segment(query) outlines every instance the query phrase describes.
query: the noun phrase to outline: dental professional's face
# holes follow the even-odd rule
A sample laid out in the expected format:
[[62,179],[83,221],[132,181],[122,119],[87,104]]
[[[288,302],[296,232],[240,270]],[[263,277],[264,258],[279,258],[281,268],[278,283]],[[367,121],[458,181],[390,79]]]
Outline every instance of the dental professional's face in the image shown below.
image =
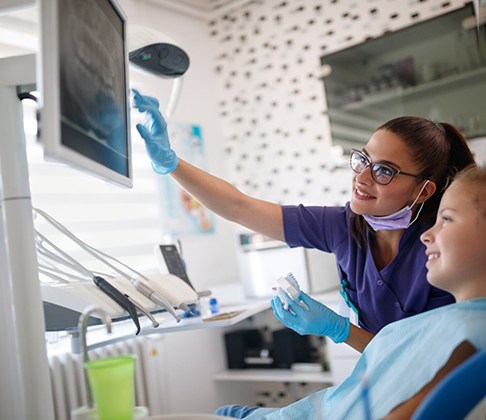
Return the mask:
[[460,181],[451,185],[444,194],[441,201],[435,225],[420,237],[426,248],[428,259],[426,266],[428,270],[427,279],[434,286],[450,292],[455,296],[457,301],[461,301],[478,296],[478,285],[484,287],[484,274],[486,270],[486,248],[484,244],[484,238],[486,238],[486,219],[478,209],[478,200],[473,199],[475,193],[470,191],[471,187]]
[[[388,185],[380,185],[372,178],[369,166],[361,174],[353,173],[352,188],[352,194],[350,204],[351,209],[354,213],[381,216],[389,215],[412,203],[420,192],[424,182],[419,179],[405,175],[397,174]],[[374,163],[387,163],[405,172],[413,174],[419,174],[419,168],[413,162],[411,154],[404,141],[398,135],[386,130],[379,130],[374,133],[369,141],[363,149],[363,153]],[[416,203],[422,203],[421,197]]]

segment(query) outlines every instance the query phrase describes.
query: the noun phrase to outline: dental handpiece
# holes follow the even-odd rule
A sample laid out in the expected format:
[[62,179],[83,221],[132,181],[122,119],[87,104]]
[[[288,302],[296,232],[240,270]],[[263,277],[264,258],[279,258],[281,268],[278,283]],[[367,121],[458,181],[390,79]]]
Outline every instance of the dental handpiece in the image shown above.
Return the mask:
[[140,303],[132,297],[125,293],[125,297],[137,307],[144,315],[150,319],[154,328],[156,328],[160,325],[159,323],[147,309]]
[[175,318],[178,323],[181,319],[168,300],[159,295],[156,291],[151,288],[146,284],[140,280],[132,278],[130,281],[135,288],[146,297],[158,305],[164,308]]
[[95,275],[93,278],[93,282],[107,295],[112,299],[120,306],[127,311],[135,325],[137,329],[136,336],[140,331],[140,325],[136,308],[134,304],[122,293],[107,281],[103,278]]

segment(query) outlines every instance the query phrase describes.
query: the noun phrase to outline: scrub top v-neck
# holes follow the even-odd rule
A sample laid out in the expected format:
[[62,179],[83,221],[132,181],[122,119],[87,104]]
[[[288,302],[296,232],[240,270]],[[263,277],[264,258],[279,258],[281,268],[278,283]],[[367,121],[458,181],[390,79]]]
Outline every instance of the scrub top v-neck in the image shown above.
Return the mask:
[[344,295],[358,312],[359,325],[371,333],[376,333],[387,324],[422,312],[454,302],[452,295],[430,285],[426,279],[426,263],[425,248],[419,239],[421,234],[432,225],[416,222],[404,232],[400,240],[398,254],[384,269],[378,270],[375,263],[369,246],[359,247],[351,234],[354,215],[351,211],[348,203],[343,207],[297,206],[282,206],[285,237],[287,244],[292,247],[314,248],[335,254]]

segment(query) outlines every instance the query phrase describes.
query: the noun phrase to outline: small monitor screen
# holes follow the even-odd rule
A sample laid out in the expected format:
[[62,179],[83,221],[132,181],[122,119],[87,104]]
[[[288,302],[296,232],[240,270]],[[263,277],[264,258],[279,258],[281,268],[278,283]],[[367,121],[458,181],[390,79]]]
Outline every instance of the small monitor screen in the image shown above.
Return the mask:
[[[125,19],[113,0],[43,0],[43,10],[41,15],[43,78],[43,96],[45,112],[41,116],[40,134],[46,156],[66,162],[126,186],[131,186],[131,156],[128,106],[127,55],[125,37]],[[49,23],[55,25],[49,29]]]

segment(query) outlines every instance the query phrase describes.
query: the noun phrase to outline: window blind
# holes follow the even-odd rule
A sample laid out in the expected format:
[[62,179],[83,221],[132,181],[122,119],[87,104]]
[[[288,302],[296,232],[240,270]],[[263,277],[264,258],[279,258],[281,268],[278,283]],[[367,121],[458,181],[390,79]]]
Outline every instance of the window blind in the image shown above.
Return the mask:
[[[96,248],[120,260],[139,271],[154,270],[157,266],[153,250],[162,237],[161,210],[157,177],[153,172],[142,140],[134,127],[141,116],[132,115],[132,142],[134,185],[132,189],[123,188],[112,184],[64,164],[44,160],[42,146],[37,142],[36,133],[35,110],[35,102],[23,100],[23,104],[32,204],[50,215],[83,241]],[[64,251],[92,270],[101,269],[95,261],[76,244],[62,235],[40,218],[36,218],[35,227]],[[45,277],[40,281],[49,281]],[[108,271],[105,265],[102,270]]]

